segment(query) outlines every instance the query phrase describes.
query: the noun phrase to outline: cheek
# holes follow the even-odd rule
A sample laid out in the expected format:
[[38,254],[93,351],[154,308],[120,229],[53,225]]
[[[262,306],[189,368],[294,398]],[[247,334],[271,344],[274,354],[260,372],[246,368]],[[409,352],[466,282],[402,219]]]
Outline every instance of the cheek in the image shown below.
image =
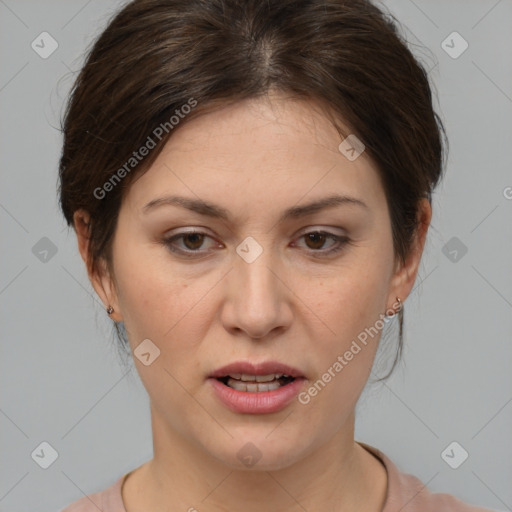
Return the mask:
[[216,306],[212,302],[213,289],[218,281],[218,275],[205,275],[192,280],[181,273],[167,268],[163,270],[156,265],[140,265],[135,269],[127,260],[119,259],[117,269],[119,285],[119,300],[132,351],[145,339],[150,339],[160,350],[159,361],[170,371],[177,376],[182,376],[186,380],[190,378],[190,366],[194,364],[201,343],[207,336],[211,318]]
[[382,276],[386,270],[376,259],[362,259],[357,263],[343,268],[336,279],[326,279],[316,288],[317,292],[309,297],[312,305],[311,309],[322,322],[315,321],[316,332],[311,339],[316,339],[317,375],[323,382],[328,381],[330,386],[340,398],[350,399],[349,395],[362,389],[370,373],[384,323],[381,318],[385,311],[384,305],[386,298],[387,288]]
[[327,332],[342,344],[350,344],[350,340],[366,328],[374,325],[380,314],[384,312],[387,289],[377,266],[369,263],[366,265],[360,265],[342,269],[340,277],[326,281],[318,288],[318,292],[311,298],[314,305],[312,309],[325,323]]
[[118,284],[118,297],[125,324],[139,337],[159,336],[167,323],[167,330],[171,327],[173,318],[168,318],[168,311],[177,311],[182,303],[182,296],[185,289],[176,273],[169,272],[169,268],[163,268],[161,258],[156,258],[161,252],[160,246],[139,241],[144,239],[146,235],[130,228],[129,222],[125,220],[118,228],[113,249],[116,273],[116,280]]
[[329,302],[329,311],[324,311],[324,317],[334,334],[330,330],[327,337],[316,336],[316,340],[320,340],[312,357],[315,361],[314,365],[316,372],[301,398],[301,404],[305,404],[312,426],[320,423],[333,432],[346,421],[353,410],[369,378],[380,338],[381,330],[370,329],[375,323],[376,318],[364,294],[358,295],[354,293]]
[[[139,337],[154,338],[162,343],[171,343],[178,333],[187,325],[193,328],[197,323],[191,322],[191,318],[197,315],[201,308],[198,303],[201,296],[175,276],[168,275],[165,280],[146,272],[141,272],[138,277],[130,282],[125,282],[122,286],[122,294],[120,294],[120,301],[126,325]],[[190,338],[195,337],[190,332]]]
[[[198,346],[203,338],[206,321],[203,296],[200,289],[186,283],[176,274],[163,273],[150,266],[142,266],[135,272],[123,274],[123,264],[119,261],[117,274],[120,287],[119,300],[123,313],[124,321],[133,355],[133,359],[142,382],[155,405],[164,415],[177,410],[187,410],[194,407],[194,402],[185,390],[191,387],[190,383],[196,367],[195,360]],[[136,349],[146,339],[151,340],[149,351],[159,355],[148,366],[136,355],[142,351]]]

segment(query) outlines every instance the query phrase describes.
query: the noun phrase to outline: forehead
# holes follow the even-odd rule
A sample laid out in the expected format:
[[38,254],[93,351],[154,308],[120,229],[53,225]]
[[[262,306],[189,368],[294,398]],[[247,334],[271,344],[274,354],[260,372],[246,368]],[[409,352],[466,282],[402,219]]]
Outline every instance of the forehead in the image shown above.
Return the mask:
[[165,147],[149,170],[133,184],[128,193],[128,204],[139,210],[150,201],[165,194],[185,193],[189,196],[217,202],[220,197],[224,204],[239,204],[240,209],[255,203],[294,202],[333,192],[359,197],[383,194],[375,164],[364,152],[354,161],[349,160],[337,149],[343,138],[318,104],[305,100],[291,100],[279,94],[267,97],[242,101],[216,111],[203,114],[186,123],[171,136]]
[[[260,152],[267,153],[286,152],[292,144],[296,153],[298,143],[305,144],[310,150],[315,145],[322,145],[324,150],[336,154],[338,145],[341,140],[340,136],[321,106],[317,101],[302,99],[292,99],[281,93],[272,93],[261,97],[243,100],[216,111],[205,113],[187,123],[170,138],[166,149],[177,151],[186,151],[192,149],[210,149],[214,145],[219,159],[223,154],[228,158],[232,155],[250,156],[253,152],[252,147],[253,143],[258,143]],[[343,128],[348,131],[347,127],[342,124]],[[231,145],[236,140],[237,145]]]

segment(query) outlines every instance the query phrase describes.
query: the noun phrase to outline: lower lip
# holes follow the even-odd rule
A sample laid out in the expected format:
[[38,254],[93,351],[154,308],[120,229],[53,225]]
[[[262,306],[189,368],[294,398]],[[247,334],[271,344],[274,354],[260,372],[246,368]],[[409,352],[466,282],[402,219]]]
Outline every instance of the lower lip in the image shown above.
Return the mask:
[[282,386],[278,389],[264,392],[245,392],[236,390],[224,384],[215,378],[208,378],[221,402],[234,412],[252,414],[264,414],[276,412],[286,407],[298,394],[305,380],[304,378],[298,378],[286,385]]

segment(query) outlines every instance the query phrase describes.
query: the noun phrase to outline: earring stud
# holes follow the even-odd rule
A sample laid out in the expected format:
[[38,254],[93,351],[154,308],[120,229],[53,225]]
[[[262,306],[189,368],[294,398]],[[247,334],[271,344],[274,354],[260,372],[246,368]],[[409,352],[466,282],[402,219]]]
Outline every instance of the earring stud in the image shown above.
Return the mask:
[[[403,306],[401,299],[398,297],[396,297],[396,302],[398,302],[398,307],[397,309],[393,308],[390,308],[388,311],[387,309],[386,316],[388,318],[393,318],[402,310]],[[388,313],[389,311],[393,311],[393,312],[390,316]]]
[[114,312],[114,309],[110,304],[106,310],[107,314],[110,315]]

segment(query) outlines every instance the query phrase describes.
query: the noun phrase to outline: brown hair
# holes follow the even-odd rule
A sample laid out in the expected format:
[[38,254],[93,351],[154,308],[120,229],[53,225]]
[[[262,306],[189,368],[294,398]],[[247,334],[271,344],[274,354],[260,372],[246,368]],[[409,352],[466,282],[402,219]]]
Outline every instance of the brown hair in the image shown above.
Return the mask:
[[[430,196],[441,176],[446,138],[443,125],[432,105],[432,96],[426,71],[414,57],[398,32],[394,17],[365,0],[136,0],[129,3],[113,17],[90,50],[72,89],[62,125],[64,138],[59,170],[61,207],[68,225],[73,225],[73,212],[83,207],[90,215],[89,233],[90,239],[91,269],[96,270],[101,259],[112,272],[111,246],[123,194],[133,181],[150,167],[173,132],[198,115],[244,99],[261,96],[274,89],[298,98],[314,100],[323,106],[344,139],[347,134],[335,123],[338,118],[365,144],[367,153],[377,165],[389,206],[396,262],[405,262],[418,227],[417,211],[420,199]],[[401,354],[403,342],[403,309],[399,315],[399,345],[391,373]],[[150,138],[154,145],[145,158],[135,160],[134,152],[148,144]]]

